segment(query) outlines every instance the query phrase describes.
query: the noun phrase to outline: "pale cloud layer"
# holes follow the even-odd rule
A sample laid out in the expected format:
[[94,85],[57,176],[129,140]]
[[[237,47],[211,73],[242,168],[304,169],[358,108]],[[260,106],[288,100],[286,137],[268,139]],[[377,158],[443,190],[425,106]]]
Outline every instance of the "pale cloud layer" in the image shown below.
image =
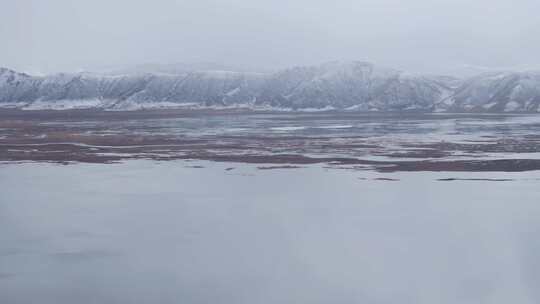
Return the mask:
[[31,72],[71,71],[115,65],[128,65],[144,63],[210,62],[247,67],[274,69],[292,65],[314,64],[331,60],[364,60],[415,72],[455,73],[472,66],[486,68],[510,67],[535,69],[539,67],[540,38],[539,0],[407,0],[336,0],[332,1],[310,0],[229,0],[157,0],[153,1],[111,0],[80,1],[66,0],[0,0],[0,65]]

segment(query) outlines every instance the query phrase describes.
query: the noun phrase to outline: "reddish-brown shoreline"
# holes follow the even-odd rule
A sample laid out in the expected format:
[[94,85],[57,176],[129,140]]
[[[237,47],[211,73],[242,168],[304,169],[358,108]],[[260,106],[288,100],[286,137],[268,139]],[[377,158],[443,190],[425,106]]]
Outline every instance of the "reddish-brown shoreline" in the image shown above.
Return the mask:
[[[132,131],[128,125],[118,133],[111,133],[107,122],[134,121],[148,119],[203,117],[207,115],[225,116],[248,115],[259,115],[240,110],[206,111],[187,111],[183,110],[163,111],[112,112],[87,110],[77,111],[24,111],[2,109],[0,113],[0,161],[7,162],[31,161],[65,163],[79,162],[94,163],[109,163],[132,159],[173,160],[189,159],[273,165],[296,167],[296,165],[315,164],[345,165],[358,169],[372,169],[382,172],[409,171],[501,171],[512,172],[540,170],[540,159],[519,158],[519,153],[532,153],[540,151],[540,136],[533,134],[516,138],[486,138],[486,142],[456,143],[449,142],[421,143],[408,143],[405,151],[396,151],[360,136],[344,135],[333,137],[312,135],[308,136],[296,135],[249,134],[188,137],[149,132],[142,134]],[[359,114],[337,113],[304,114],[292,117],[290,113],[277,113],[272,119],[302,120],[307,119],[333,119],[347,117],[376,118],[385,119],[393,114]],[[516,153],[515,159],[482,159],[481,153]],[[456,152],[472,156],[467,160],[450,160],[446,158]],[[87,123],[84,128],[62,121]],[[363,155],[382,156],[384,160],[375,159]]]

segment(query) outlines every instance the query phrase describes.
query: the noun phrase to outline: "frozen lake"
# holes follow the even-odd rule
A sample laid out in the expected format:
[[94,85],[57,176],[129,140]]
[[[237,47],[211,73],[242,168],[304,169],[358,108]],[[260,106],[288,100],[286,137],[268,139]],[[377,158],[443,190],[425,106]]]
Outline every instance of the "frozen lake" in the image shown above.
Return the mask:
[[[89,303],[396,303],[540,303],[540,171],[516,172],[409,172],[379,173],[375,171],[329,169],[317,164],[295,169],[258,170],[256,165],[221,162],[130,160],[119,164],[85,164],[63,165],[47,163],[4,164],[0,166],[0,303],[84,304]],[[472,179],[444,181],[449,178]]]

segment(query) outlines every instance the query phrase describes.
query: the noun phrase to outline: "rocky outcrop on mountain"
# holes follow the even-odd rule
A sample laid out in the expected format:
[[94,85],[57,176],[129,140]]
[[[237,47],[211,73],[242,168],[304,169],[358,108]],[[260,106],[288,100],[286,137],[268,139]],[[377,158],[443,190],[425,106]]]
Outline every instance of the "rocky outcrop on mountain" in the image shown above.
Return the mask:
[[56,109],[95,108],[113,110],[132,110],[150,108],[188,107],[192,108],[211,107],[245,107],[257,109],[320,110],[328,109],[368,111],[423,111],[484,112],[538,112],[540,103],[540,73],[529,72],[485,74],[463,80],[442,76],[414,75],[395,70],[383,68],[364,62],[330,62],[319,66],[297,67],[273,73],[258,73],[212,70],[198,71],[178,68],[175,73],[144,73],[112,74],[83,73],[34,76],[0,68],[0,106],[27,109]]

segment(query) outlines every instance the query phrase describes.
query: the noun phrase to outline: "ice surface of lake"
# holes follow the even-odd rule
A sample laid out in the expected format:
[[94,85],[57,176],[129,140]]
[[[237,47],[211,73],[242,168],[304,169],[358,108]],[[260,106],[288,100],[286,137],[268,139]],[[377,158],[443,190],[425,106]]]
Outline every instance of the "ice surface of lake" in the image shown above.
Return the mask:
[[[445,173],[407,172],[383,174],[372,171],[326,169],[321,165],[305,166],[299,169],[258,170],[255,165],[208,162],[184,162],[129,161],[119,164],[84,164],[66,165],[35,163],[1,165],[0,173],[0,304],[29,303],[57,304],[116,303],[383,303],[449,303],[540,303],[540,172],[500,173]],[[498,178],[512,181],[437,181],[442,178]]]

